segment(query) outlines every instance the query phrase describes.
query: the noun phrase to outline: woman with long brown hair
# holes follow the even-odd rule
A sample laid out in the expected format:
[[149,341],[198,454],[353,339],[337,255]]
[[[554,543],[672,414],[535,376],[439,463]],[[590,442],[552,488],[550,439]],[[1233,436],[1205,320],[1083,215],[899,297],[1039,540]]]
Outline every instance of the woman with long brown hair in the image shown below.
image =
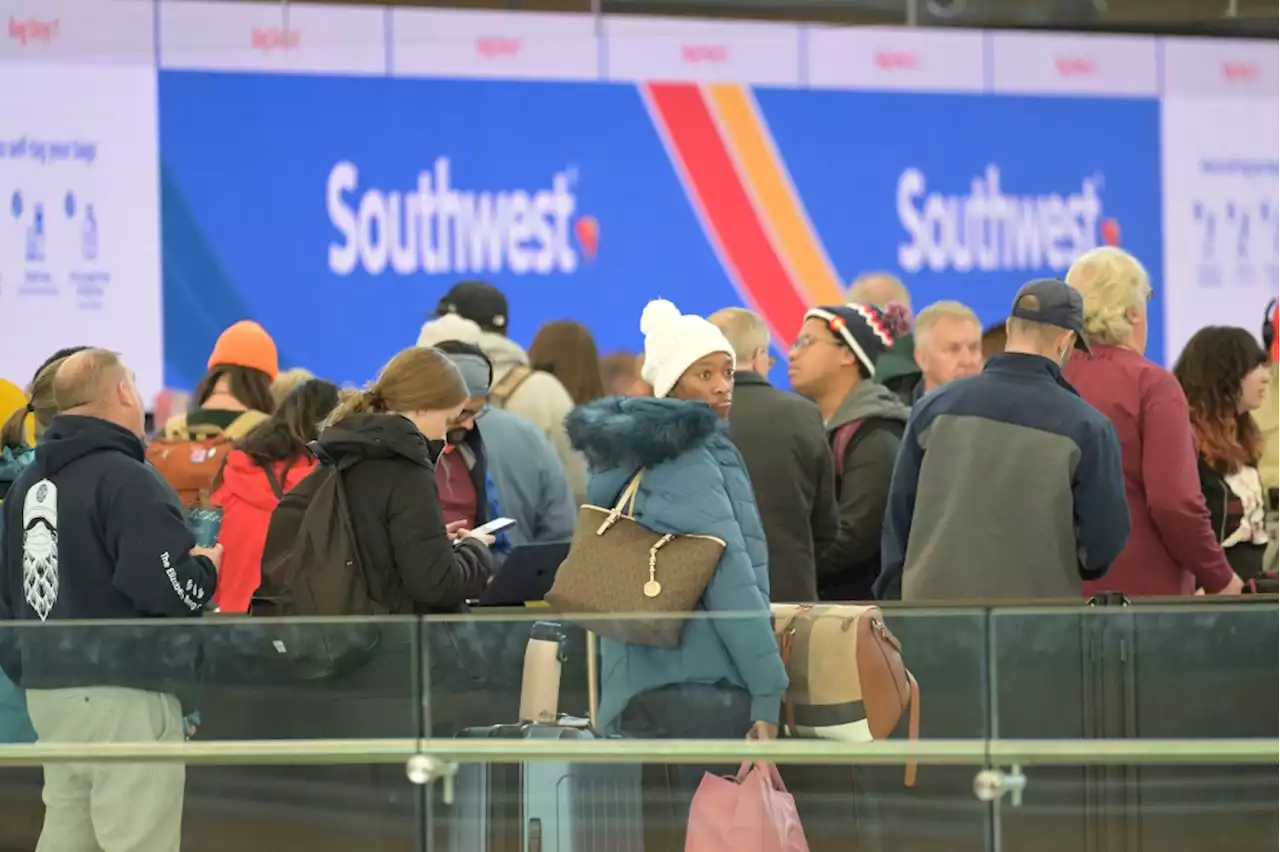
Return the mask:
[[307,476],[318,464],[307,446],[318,438],[321,424],[339,403],[340,389],[330,382],[313,378],[295,387],[270,417],[235,444],[215,482],[210,501],[224,511],[219,539],[224,549],[214,600],[220,611],[228,613],[247,613],[253,594],[261,584],[261,560],[271,515],[280,499]]
[[1173,370],[1186,395],[1198,452],[1201,485],[1216,534],[1233,568],[1242,579],[1253,579],[1261,572],[1268,536],[1265,528],[1266,498],[1257,466],[1262,450],[1262,436],[1251,413],[1262,405],[1270,382],[1267,355],[1249,331],[1234,327],[1212,326],[1200,329],[1185,346]]
[[537,331],[529,350],[529,357],[534,369],[554,374],[568,391],[576,406],[606,396],[597,346],[589,330],[580,323],[570,320],[557,320],[546,323]]

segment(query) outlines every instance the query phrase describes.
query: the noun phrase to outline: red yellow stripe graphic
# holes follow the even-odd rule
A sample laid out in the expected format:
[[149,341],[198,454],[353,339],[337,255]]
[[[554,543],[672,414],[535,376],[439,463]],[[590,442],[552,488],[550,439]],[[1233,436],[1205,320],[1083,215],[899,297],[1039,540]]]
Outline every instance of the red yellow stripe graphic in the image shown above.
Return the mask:
[[800,290],[813,304],[838,304],[843,302],[842,284],[817,238],[757,108],[752,94],[739,84],[717,84],[710,87],[710,96],[745,179],[753,187],[758,209],[769,224],[778,246],[793,273]]
[[811,224],[750,92],[735,84],[716,84],[705,89],[692,83],[652,83],[644,86],[660,133],[665,137],[692,203],[699,211],[710,240],[718,249],[729,276],[747,301],[765,317],[777,341],[787,341],[795,335],[809,306],[842,303],[842,284]]

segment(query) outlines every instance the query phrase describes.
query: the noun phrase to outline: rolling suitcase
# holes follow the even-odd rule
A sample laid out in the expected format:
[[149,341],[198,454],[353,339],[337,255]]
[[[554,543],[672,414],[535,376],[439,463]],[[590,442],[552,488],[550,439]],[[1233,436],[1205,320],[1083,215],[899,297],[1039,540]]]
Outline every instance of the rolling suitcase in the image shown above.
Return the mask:
[[[454,779],[454,802],[450,810],[449,852],[643,852],[641,765],[570,764],[536,761],[522,764],[463,764]],[[465,730],[460,736],[520,739],[595,739],[583,720],[564,719],[558,724],[503,725]]]

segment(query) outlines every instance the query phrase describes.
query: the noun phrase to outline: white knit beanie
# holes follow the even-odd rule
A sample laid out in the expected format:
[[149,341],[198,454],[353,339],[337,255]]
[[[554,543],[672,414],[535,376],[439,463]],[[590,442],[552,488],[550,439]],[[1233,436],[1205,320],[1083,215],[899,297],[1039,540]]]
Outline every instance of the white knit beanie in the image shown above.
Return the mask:
[[735,357],[732,347],[719,328],[704,318],[694,315],[682,315],[676,306],[668,300],[659,299],[650,302],[641,314],[640,327],[645,337],[645,349],[642,376],[653,388],[655,397],[665,398],[687,369],[697,361],[713,353],[726,353],[731,359]]

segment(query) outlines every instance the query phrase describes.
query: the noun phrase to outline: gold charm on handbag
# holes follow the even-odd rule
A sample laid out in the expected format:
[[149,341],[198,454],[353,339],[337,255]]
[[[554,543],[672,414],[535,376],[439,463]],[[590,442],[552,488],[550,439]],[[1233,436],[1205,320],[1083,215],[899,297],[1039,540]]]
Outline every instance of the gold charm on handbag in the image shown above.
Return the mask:
[[657,552],[664,545],[675,537],[667,533],[649,551],[649,579],[643,586],[643,594],[649,598],[655,598],[661,594],[662,584],[656,580],[656,564]]

